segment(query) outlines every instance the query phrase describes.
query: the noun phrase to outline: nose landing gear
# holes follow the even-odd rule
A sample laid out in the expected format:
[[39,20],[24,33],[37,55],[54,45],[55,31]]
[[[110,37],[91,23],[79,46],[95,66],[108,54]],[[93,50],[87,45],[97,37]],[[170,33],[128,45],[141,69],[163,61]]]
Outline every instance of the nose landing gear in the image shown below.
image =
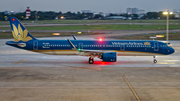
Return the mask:
[[155,63],[157,63],[157,59],[155,58],[158,56],[153,56],[154,60],[152,61]]

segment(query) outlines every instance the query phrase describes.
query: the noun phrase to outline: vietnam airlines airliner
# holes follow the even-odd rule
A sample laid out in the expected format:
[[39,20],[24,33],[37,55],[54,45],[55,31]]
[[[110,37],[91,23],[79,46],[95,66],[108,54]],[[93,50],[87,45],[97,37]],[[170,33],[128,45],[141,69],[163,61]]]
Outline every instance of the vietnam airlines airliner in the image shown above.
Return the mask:
[[154,57],[154,61],[152,62],[156,63],[157,62],[156,57],[158,55],[169,55],[175,52],[175,50],[171,47],[169,47],[166,43],[158,41],[153,41],[145,40],[147,41],[131,40],[82,40],[78,40],[73,35],[73,40],[66,39],[68,40],[41,40],[34,38],[20,22],[17,18],[13,17],[9,17],[10,25],[12,30],[13,38],[14,36],[14,41],[10,41],[6,42],[6,44],[14,47],[31,51],[45,54],[58,55],[73,55],[88,56],[89,58],[89,64],[93,64],[95,56],[103,60],[101,61],[108,62],[116,62],[117,60],[117,56],[152,56]]

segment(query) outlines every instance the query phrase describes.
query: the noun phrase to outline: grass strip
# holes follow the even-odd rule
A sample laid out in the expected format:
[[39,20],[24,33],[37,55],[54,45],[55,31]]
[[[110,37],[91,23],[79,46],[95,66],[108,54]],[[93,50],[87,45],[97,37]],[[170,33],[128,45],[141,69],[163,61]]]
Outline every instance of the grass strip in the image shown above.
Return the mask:
[[[164,30],[166,29],[166,25],[78,25],[74,26],[70,25],[71,26],[38,26],[40,27],[36,26],[30,27],[31,26],[27,27],[29,26],[25,27],[29,30]],[[170,31],[172,29],[180,29],[180,25],[170,25],[169,27]],[[6,28],[1,27],[0,30],[10,30],[10,27],[4,27]]]

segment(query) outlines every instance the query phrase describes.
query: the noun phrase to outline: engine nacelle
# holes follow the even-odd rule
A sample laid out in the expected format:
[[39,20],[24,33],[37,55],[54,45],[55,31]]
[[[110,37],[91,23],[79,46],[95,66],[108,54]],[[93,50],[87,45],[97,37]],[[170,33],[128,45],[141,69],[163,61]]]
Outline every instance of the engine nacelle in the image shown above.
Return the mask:
[[107,52],[109,53],[104,53],[102,54],[102,58],[104,62],[116,62],[117,58],[117,53],[115,52]]

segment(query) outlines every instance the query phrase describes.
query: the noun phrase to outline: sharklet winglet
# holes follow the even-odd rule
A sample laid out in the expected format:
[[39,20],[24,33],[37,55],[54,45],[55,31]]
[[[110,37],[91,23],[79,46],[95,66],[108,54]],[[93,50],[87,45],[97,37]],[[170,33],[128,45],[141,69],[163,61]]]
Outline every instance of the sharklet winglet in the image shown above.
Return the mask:
[[75,41],[76,40],[78,39],[73,35],[72,35]]

